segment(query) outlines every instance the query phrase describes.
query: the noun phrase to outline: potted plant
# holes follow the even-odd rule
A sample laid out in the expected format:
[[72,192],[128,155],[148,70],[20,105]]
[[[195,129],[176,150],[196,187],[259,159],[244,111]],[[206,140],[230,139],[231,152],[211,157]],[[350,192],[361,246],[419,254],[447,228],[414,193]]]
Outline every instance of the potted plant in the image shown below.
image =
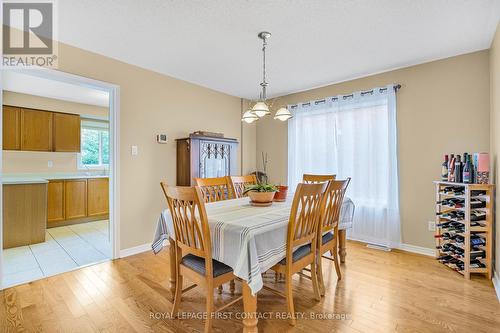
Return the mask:
[[280,185],[278,185],[277,188],[278,188],[278,192],[276,193],[274,197],[274,201],[279,202],[281,202],[286,201],[288,186]]
[[248,194],[249,197],[252,203],[259,205],[266,204],[264,205],[272,204],[273,199],[275,194],[278,190],[278,189],[275,185],[266,183],[258,184],[247,185],[244,190],[243,194]]

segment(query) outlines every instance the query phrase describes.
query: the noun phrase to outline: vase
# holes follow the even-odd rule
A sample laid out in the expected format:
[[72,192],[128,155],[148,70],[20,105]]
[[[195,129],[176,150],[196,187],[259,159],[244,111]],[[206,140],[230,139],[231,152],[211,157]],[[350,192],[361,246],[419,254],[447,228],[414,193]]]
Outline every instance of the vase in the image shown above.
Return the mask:
[[250,199],[253,203],[262,204],[272,203],[274,197],[276,192],[263,192],[251,191],[247,193]]
[[287,196],[288,186],[284,186],[278,185],[280,186],[277,186],[279,191],[277,192],[276,193],[274,197],[274,201],[279,202],[287,201],[286,200]]

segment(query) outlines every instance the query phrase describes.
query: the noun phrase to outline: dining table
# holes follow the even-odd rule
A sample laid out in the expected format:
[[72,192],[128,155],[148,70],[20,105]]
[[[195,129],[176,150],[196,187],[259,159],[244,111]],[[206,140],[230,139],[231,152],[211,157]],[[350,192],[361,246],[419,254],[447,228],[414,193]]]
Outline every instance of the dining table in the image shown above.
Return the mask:
[[[257,294],[263,287],[262,274],[276,264],[286,256],[286,239],[289,217],[293,199],[293,192],[282,202],[273,202],[269,207],[259,207],[251,205],[248,197],[207,203],[205,204],[210,230],[213,258],[231,267],[235,276],[241,279],[244,313],[242,317],[245,332],[257,332]],[[174,294],[176,283],[175,247],[174,242],[175,236],[172,219],[167,208],[159,216],[152,249],[156,253],[160,252],[168,240],[169,245],[170,267],[170,291]],[[338,251],[343,257],[341,261],[345,260],[345,229],[352,223],[354,212],[354,205],[351,199],[345,197],[341,211],[339,226],[339,237],[344,237],[344,241],[339,240],[339,245],[344,248]]]

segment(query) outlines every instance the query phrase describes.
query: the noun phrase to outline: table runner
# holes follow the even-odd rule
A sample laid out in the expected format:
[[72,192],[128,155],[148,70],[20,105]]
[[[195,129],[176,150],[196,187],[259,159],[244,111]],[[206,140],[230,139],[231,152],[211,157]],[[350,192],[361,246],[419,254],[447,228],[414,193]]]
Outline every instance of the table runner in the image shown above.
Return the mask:
[[[288,223],[293,196],[289,194],[286,202],[274,202],[270,207],[256,207],[249,205],[249,198],[244,198],[207,203],[206,208],[211,235],[213,259],[217,260],[233,268],[234,274],[247,282],[254,295],[262,288],[263,284],[261,273],[266,271],[286,256],[286,239]],[[163,248],[163,241],[170,237],[174,238],[173,224],[169,211],[165,210],[160,215],[157,226],[154,242],[152,246],[154,252],[158,253]],[[341,224],[345,226],[352,222],[354,211],[354,205],[349,198],[345,198],[341,212]]]

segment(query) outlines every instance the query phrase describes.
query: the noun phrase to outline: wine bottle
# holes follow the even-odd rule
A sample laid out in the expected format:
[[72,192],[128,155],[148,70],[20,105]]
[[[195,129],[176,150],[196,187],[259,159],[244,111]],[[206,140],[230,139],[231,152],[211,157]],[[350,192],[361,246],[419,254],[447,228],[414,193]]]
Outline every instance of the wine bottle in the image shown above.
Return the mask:
[[470,159],[470,155],[465,155],[465,161],[462,174],[463,182],[464,183],[472,183],[473,180],[472,175],[472,167]]
[[460,183],[462,182],[462,178],[461,180],[462,174],[462,165],[461,156],[459,155],[457,155],[455,163],[454,173],[455,177],[455,182]]
[[448,181],[452,182],[454,181],[454,177],[455,159],[454,154],[451,154],[450,157],[448,167]]
[[480,250],[478,249],[476,250],[471,250],[470,252],[470,256],[471,260],[474,259],[484,259],[486,256],[486,252],[484,250]]
[[482,221],[486,219],[486,212],[477,210],[472,210],[470,214],[470,220],[473,221]]
[[481,199],[472,198],[470,202],[470,207],[473,208],[485,208],[486,206],[486,201],[480,200]]
[[475,259],[470,261],[470,268],[484,268],[487,266],[478,260],[476,259]]
[[442,162],[441,175],[441,180],[443,181],[447,181],[448,179],[448,168],[449,160],[448,155],[445,155],[445,159],[443,163]]

